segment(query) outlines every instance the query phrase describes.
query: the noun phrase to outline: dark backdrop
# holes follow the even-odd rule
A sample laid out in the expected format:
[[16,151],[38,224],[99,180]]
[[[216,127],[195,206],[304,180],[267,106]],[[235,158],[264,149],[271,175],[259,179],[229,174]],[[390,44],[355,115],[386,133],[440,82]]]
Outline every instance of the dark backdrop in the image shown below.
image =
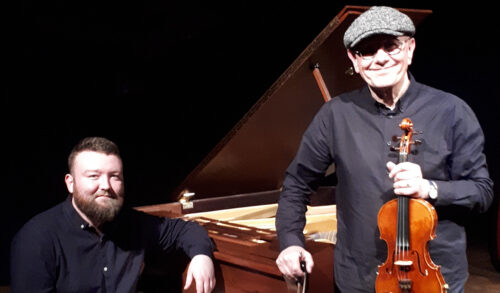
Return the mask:
[[[497,137],[499,95],[497,69],[500,65],[496,40],[499,31],[496,13],[483,1],[476,1],[472,4],[447,6],[413,1],[306,1],[290,3],[286,1],[233,1],[225,4],[211,1],[17,1],[2,9],[2,71],[3,80],[1,104],[2,169],[4,174],[1,181],[2,215],[2,239],[0,249],[0,285],[8,283],[8,253],[11,237],[29,218],[66,198],[63,178],[66,171],[66,158],[72,146],[84,136],[106,136],[119,144],[124,159],[128,199],[133,206],[167,202],[170,193],[211,149],[238,121],[345,4],[373,5],[382,3],[399,7],[433,9],[433,13],[417,29],[417,51],[411,71],[419,81],[456,94],[468,102],[479,118],[487,137],[486,151],[492,177],[498,178],[499,156],[495,152],[500,143]],[[485,227],[486,217],[482,216],[470,223],[469,229],[479,237],[487,237],[488,231],[476,227]]]

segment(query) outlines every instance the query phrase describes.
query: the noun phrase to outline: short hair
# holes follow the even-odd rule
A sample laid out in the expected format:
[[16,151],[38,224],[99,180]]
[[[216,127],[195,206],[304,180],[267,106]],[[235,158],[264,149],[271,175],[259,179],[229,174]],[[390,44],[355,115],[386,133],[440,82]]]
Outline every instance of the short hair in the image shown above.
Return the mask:
[[102,153],[108,155],[117,155],[121,160],[119,149],[117,145],[109,139],[102,137],[88,137],[81,140],[78,144],[74,146],[68,157],[68,169],[71,173],[75,157],[80,153],[86,151],[90,151]]

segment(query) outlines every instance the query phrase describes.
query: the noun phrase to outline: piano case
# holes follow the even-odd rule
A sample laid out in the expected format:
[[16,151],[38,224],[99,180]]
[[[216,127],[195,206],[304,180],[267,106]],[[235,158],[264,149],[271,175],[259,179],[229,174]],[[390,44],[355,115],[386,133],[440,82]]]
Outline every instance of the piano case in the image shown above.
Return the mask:
[[[181,217],[198,222],[206,228],[216,247],[214,251],[217,282],[214,292],[279,292],[296,291],[295,287],[286,284],[275,263],[280,249],[274,226],[274,218],[285,171],[295,155],[303,133],[322,104],[334,96],[361,86],[364,82],[354,73],[342,42],[344,32],[352,21],[369,7],[346,6],[319,34],[278,79],[272,85],[241,120],[188,176],[173,195],[176,202],[140,207],[136,209],[155,215],[167,217]],[[311,204],[307,216],[307,224],[305,230],[307,248],[313,255],[315,262],[314,270],[307,281],[307,292],[334,292],[333,267],[333,251],[335,240],[336,223],[333,186],[324,186],[311,196]],[[417,25],[431,12],[427,10],[400,9],[411,17]],[[150,291],[162,292],[159,287]],[[173,288],[168,283],[164,288]],[[189,292],[195,292],[193,285]]]

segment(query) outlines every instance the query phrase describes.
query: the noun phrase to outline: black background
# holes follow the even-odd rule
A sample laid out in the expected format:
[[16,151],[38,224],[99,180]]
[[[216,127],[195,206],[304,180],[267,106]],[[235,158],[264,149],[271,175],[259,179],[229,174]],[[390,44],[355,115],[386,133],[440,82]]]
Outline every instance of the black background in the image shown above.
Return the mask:
[[[125,166],[127,195],[130,205],[141,205],[167,202],[171,192],[214,146],[239,120],[336,14],[346,5],[389,5],[397,7],[433,9],[433,13],[416,30],[417,47],[413,64],[410,69],[418,81],[453,93],[464,99],[476,113],[486,135],[486,152],[492,178],[498,178],[499,157],[496,153],[500,143],[497,137],[499,96],[498,84],[499,52],[496,44],[499,32],[497,11],[481,0],[464,4],[411,1],[300,1],[233,1],[229,2],[199,1],[17,1],[2,9],[2,90],[1,105],[2,169],[4,174],[1,178],[2,218],[0,261],[0,285],[8,284],[8,256],[11,237],[29,218],[63,200],[67,195],[63,180],[66,169],[66,158],[72,146],[84,136],[106,136],[120,145]],[[468,228],[474,237],[488,237],[488,216],[482,216],[470,221]]]

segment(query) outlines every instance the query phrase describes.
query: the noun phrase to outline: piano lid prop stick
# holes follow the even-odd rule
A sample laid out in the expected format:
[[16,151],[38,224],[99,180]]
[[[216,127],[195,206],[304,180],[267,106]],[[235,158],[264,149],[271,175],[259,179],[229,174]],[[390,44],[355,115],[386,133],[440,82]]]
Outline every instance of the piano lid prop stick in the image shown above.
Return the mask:
[[314,76],[322,95],[325,102],[327,102],[331,100],[331,97],[325,82],[319,69],[319,63],[315,63],[317,64],[314,64],[313,69],[312,71]]

